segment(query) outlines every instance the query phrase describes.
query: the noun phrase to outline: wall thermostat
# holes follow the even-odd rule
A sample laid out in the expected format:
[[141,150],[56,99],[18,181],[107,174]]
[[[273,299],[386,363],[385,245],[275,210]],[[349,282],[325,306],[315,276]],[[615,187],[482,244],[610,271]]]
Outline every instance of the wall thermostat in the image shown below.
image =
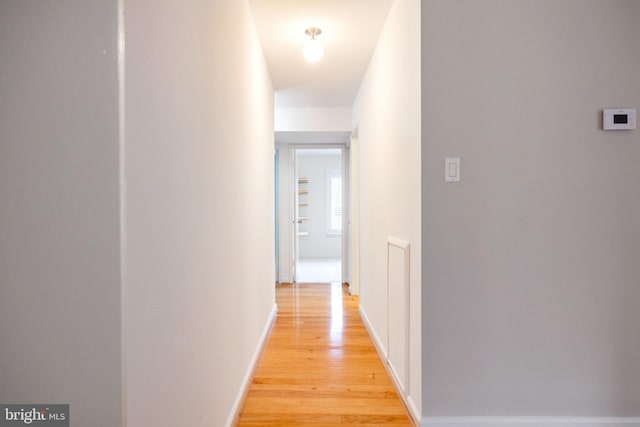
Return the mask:
[[603,130],[632,130],[636,129],[636,109],[603,109]]

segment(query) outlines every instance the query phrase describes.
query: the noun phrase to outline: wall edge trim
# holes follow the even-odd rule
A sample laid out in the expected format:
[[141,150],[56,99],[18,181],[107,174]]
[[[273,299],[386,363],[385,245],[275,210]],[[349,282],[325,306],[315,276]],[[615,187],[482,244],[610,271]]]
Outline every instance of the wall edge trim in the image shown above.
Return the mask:
[[421,419],[421,415],[418,410],[416,405],[411,396],[405,396],[399,383],[387,361],[387,356],[379,338],[368,317],[364,308],[360,304],[358,310],[361,319],[371,339],[384,367],[392,381],[397,394],[408,413],[413,425],[417,426],[421,426],[421,422],[417,421]]
[[277,304],[274,304],[268,317],[253,355],[242,382],[241,386],[232,406],[230,413],[225,424],[226,427],[231,427],[237,424],[243,405],[250,388],[258,363],[266,344],[277,315]]
[[386,351],[381,341],[366,312],[361,303],[358,310],[362,321],[367,331],[373,342],[374,346],[378,352],[383,362],[383,364],[387,357]]
[[640,427],[640,417],[535,417],[531,416],[515,417],[496,417],[423,417],[419,427],[517,427],[521,426],[534,427],[610,427],[616,426],[635,427]]

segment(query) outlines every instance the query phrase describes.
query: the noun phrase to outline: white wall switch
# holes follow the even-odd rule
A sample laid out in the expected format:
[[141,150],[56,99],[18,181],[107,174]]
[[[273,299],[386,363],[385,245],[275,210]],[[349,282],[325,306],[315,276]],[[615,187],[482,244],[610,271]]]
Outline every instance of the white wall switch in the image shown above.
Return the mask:
[[445,182],[460,182],[460,158],[445,158]]

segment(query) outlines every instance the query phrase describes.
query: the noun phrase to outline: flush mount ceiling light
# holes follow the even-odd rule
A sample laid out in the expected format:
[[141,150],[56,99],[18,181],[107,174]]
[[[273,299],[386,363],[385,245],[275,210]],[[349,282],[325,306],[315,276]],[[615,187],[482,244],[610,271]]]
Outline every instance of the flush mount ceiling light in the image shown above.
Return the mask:
[[322,32],[319,28],[311,27],[305,30],[305,34],[311,38],[305,42],[303,50],[303,54],[306,60],[313,63],[319,61],[323,55],[324,49],[322,45],[315,37],[321,34]]

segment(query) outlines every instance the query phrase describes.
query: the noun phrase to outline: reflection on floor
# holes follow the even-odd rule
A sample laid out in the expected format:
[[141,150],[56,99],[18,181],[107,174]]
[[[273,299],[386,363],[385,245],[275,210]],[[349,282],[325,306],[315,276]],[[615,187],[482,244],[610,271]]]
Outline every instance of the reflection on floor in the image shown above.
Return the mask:
[[307,425],[318,426],[412,426],[411,422],[358,314],[358,297],[348,295],[346,286],[339,283],[327,284],[298,283],[276,286],[277,318],[261,357],[239,418],[238,427],[279,426],[277,427]]
[[323,283],[340,282],[342,281],[341,262],[340,258],[300,258],[297,263],[296,278],[297,282],[302,283]]

